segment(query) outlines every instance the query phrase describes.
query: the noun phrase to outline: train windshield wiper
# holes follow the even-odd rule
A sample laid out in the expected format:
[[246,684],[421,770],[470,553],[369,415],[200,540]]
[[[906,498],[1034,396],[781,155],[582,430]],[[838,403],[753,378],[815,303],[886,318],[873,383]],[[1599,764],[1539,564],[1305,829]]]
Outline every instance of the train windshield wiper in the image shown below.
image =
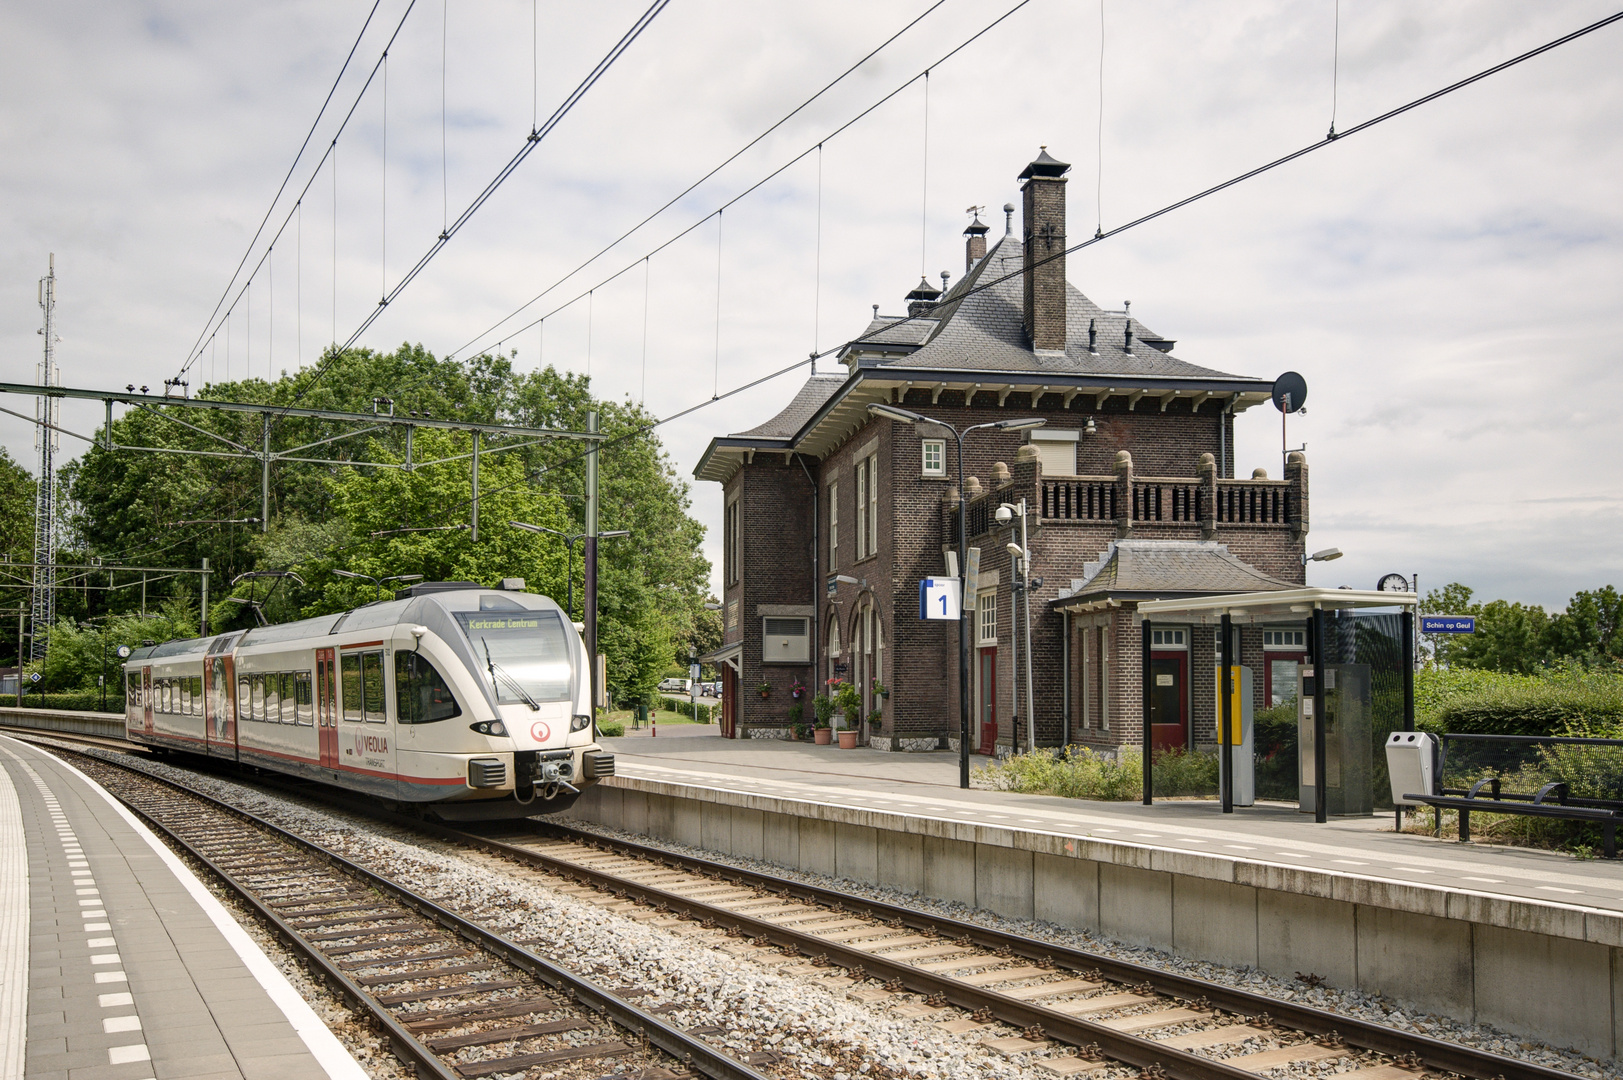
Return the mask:
[[[519,682],[498,665],[495,665],[491,656],[487,640],[481,636],[481,641],[486,654],[487,666],[494,685],[499,679],[521,698],[533,711],[539,711],[540,706],[524,688]],[[498,699],[500,691],[498,687]]]

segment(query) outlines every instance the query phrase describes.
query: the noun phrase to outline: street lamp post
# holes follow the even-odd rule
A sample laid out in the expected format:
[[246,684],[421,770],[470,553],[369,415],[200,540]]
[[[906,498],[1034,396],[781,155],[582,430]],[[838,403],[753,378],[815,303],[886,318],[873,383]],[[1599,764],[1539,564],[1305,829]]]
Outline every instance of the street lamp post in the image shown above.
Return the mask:
[[[568,558],[566,577],[566,609],[573,620],[573,602],[572,595],[573,573],[573,547],[576,542],[585,538],[587,533],[570,534],[552,528],[511,520],[508,525],[537,534],[550,534],[561,538],[565,541]],[[597,539],[630,536],[629,530],[616,530],[596,532]]]
[[415,581],[423,579],[423,575],[419,573],[377,577],[357,572],[335,568],[332,572],[337,576],[351,579],[366,580],[372,582],[379,592],[379,600],[383,599],[383,585],[390,582],[403,581]]
[[969,746],[970,739],[969,664],[968,620],[972,615],[963,601],[968,595],[967,518],[968,497],[964,464],[964,438],[973,431],[987,429],[1010,431],[1030,430],[1044,426],[1047,420],[1039,418],[1013,419],[969,426],[961,433],[953,426],[919,413],[875,401],[867,406],[870,413],[911,424],[924,423],[934,424],[951,432],[956,442],[959,486],[958,545],[961,608],[959,623],[960,742],[960,788],[967,789],[970,785]]

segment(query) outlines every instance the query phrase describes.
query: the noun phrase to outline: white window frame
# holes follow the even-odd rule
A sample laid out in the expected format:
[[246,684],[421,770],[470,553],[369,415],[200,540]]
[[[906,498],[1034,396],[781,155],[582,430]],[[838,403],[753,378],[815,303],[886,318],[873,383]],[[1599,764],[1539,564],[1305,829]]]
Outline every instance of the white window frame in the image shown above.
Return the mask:
[[740,557],[741,537],[741,500],[736,496],[727,504],[724,523],[725,535],[725,546],[724,557],[727,564],[727,584],[737,584],[741,577]]
[[1300,653],[1306,651],[1305,639],[1306,635],[1305,629],[1295,630],[1264,629],[1263,634],[1263,650],[1269,652],[1281,652]]
[[827,486],[828,496],[828,516],[829,522],[828,533],[829,539],[828,562],[828,568],[831,572],[837,569],[838,565],[839,528],[838,507],[838,480],[831,480]]
[[996,647],[998,643],[997,628],[996,589],[983,589],[977,593],[976,601],[977,609],[976,632],[977,647]]
[[868,554],[866,549],[868,506],[868,473],[866,460],[857,461],[855,473],[856,531],[856,560],[861,562]]
[[1189,646],[1187,629],[1178,627],[1152,627],[1152,649],[1158,651],[1186,651]]
[[867,459],[868,463],[868,551],[869,555],[877,555],[879,531],[879,481],[878,456],[876,452]]
[[[922,477],[941,478],[946,477],[946,443],[944,439],[923,439],[921,443],[921,473]],[[932,467],[931,463],[932,450],[935,452],[936,462]]]

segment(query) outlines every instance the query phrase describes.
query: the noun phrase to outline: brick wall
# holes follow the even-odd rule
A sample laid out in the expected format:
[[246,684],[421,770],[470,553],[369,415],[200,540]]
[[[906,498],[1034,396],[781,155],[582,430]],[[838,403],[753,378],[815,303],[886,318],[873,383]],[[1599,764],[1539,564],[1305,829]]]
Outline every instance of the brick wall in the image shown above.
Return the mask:
[[[791,687],[797,679],[810,688],[814,682],[812,665],[763,664],[761,605],[812,605],[813,595],[811,532],[812,488],[799,462],[785,462],[783,454],[761,455],[743,467],[726,486],[729,499],[735,491],[741,493],[742,515],[740,520],[742,571],[740,586],[727,588],[723,602],[739,601],[739,627],[727,631],[725,641],[743,640],[737,722],[754,726],[787,725],[792,704]],[[768,697],[762,699],[758,688],[764,682],[772,687]],[[812,631],[815,655],[816,624],[813,620]],[[805,719],[811,719],[808,697]]]

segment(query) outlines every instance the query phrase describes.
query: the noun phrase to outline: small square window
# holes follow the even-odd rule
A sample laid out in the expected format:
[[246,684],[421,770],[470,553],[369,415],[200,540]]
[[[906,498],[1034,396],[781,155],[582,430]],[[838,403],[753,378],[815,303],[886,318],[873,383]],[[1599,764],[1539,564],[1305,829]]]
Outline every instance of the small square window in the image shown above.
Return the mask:
[[946,476],[945,461],[945,441],[938,439],[927,439],[922,441],[922,475],[933,477],[942,477]]
[[1152,647],[1166,649],[1182,649],[1187,647],[1186,630],[1181,629],[1152,629]]

